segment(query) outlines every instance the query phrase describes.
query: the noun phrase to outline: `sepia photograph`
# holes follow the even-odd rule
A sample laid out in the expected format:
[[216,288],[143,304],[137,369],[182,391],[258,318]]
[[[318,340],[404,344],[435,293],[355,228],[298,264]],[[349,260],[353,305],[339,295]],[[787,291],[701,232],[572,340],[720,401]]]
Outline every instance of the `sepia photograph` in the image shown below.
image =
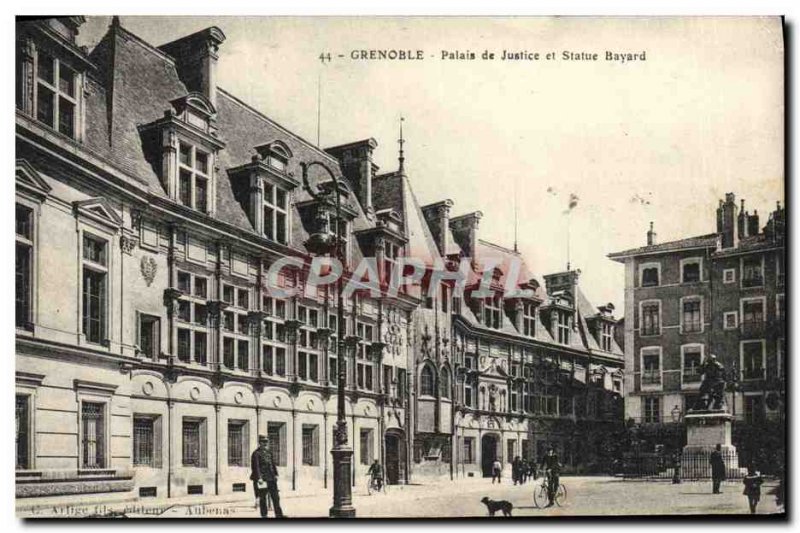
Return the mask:
[[15,513],[21,519],[466,519],[664,518],[787,520],[787,402],[786,20],[778,16],[160,16],[17,16],[14,21],[15,157]]

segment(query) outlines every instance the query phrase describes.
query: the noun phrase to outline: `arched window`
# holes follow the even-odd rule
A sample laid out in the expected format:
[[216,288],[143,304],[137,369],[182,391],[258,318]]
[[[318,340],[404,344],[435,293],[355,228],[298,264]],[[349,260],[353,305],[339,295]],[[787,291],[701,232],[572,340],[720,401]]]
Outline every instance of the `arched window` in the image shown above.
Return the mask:
[[449,370],[445,367],[443,367],[440,372],[440,396],[443,398],[450,398],[450,374]]
[[425,364],[421,372],[420,385],[420,395],[434,396],[434,382],[435,380],[434,371],[430,364]]

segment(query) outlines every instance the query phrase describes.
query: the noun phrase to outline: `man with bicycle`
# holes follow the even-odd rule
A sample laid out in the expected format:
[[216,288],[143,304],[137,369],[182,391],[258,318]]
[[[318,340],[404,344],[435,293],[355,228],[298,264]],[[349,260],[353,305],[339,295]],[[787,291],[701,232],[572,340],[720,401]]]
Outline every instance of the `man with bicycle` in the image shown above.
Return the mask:
[[373,463],[370,467],[368,471],[368,475],[371,476],[370,483],[373,483],[378,491],[382,489],[383,483],[383,473],[382,466],[376,458]]
[[546,476],[547,484],[548,503],[546,507],[550,507],[554,505],[555,496],[559,486],[559,478],[561,466],[557,455],[554,446],[551,445],[546,454],[542,459],[539,467],[544,470],[544,475]]

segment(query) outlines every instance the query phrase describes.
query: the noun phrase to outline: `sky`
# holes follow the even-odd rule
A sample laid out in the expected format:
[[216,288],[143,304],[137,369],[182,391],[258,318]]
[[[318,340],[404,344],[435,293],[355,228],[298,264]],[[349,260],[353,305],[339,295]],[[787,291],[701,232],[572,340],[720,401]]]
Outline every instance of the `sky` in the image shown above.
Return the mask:
[[[327,147],[372,137],[379,143],[374,157],[382,172],[396,170],[400,116],[404,117],[405,167],[421,205],[449,198],[454,202],[451,216],[482,210],[479,238],[513,248],[516,232],[519,250],[538,277],[565,269],[568,255],[572,267],[581,269],[580,285],[595,306],[610,302],[624,310],[624,268],[606,257],[610,253],[644,245],[650,220],[662,242],[715,231],[715,206],[730,191],[760,213],[763,226],[776,201],[784,202],[784,152],[783,47],[780,20],[776,18],[468,18],[122,17],[122,26],[156,46],[215,24],[228,37],[219,50],[218,85],[316,145],[319,103],[320,146]],[[350,60],[352,50],[423,50],[422,61]],[[79,36],[79,43],[92,47],[108,29],[109,17],[89,17]],[[500,61],[503,50],[541,53],[539,61]],[[645,53],[646,61],[605,61],[605,52]],[[563,52],[599,54],[598,61],[564,61]],[[442,52],[475,52],[476,60],[441,60]],[[496,54],[496,60],[480,60],[485,49]],[[332,62],[320,62],[320,54],[331,54]],[[552,51],[558,60],[544,59]]]

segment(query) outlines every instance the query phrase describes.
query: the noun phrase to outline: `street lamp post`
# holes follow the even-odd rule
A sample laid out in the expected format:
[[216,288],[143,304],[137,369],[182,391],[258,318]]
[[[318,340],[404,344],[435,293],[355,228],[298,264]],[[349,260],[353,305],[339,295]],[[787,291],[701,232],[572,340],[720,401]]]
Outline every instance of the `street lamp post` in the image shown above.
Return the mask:
[[[333,447],[331,451],[333,462],[333,504],[329,511],[329,516],[335,518],[354,518],[356,513],[352,503],[351,475],[353,450],[348,444],[347,425],[345,414],[345,387],[346,377],[344,361],[346,356],[346,345],[344,336],[345,326],[343,303],[343,276],[339,275],[336,283],[337,291],[337,419],[333,437]],[[332,170],[322,162],[314,161],[310,163],[301,163],[303,187],[315,200],[327,203],[327,194],[313,191],[308,181],[308,168],[315,165],[319,166],[326,171],[333,181],[334,185],[336,226],[333,240],[332,255],[343,264],[341,250],[341,201],[339,187],[339,181]],[[315,242],[309,243],[311,251],[331,250],[330,244],[318,236]]]

